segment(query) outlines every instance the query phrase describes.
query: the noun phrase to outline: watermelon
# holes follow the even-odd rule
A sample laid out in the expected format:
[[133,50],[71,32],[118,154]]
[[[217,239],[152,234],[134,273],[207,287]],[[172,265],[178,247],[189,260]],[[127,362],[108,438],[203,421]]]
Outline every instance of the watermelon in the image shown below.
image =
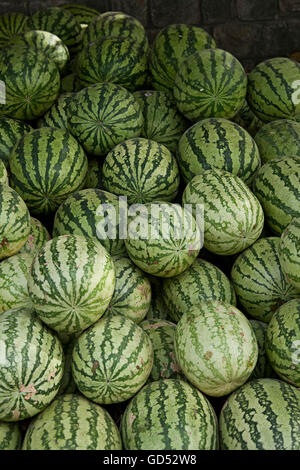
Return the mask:
[[31,309],[32,305],[30,298],[29,298],[27,282],[34,256],[33,254],[25,253],[19,254],[19,253],[4,260],[0,263],[0,314],[5,311],[14,308],[22,307]]
[[140,203],[144,203],[158,200],[163,201],[170,201],[174,200],[178,193],[180,177],[177,163],[175,158],[165,146],[149,139],[141,138],[133,138],[120,143],[109,152],[104,161],[102,170],[103,172],[102,179],[104,188],[114,194],[127,196],[129,204]]
[[298,119],[300,108],[299,90],[300,78],[300,64],[295,61],[285,57],[275,57],[259,63],[251,72],[249,76],[247,100],[251,109],[262,121],[266,122],[273,121],[277,119]]
[[72,358],[73,350],[76,338],[64,344],[61,338],[61,335],[58,334],[58,336],[61,341],[63,345],[64,353],[64,368],[63,375],[58,393],[58,395],[62,395],[69,394],[77,392],[77,387],[74,381],[72,374]]
[[12,151],[14,146],[23,135],[32,130],[31,126],[24,122],[8,118],[9,117],[0,116],[0,160],[4,161],[5,166],[8,166],[9,157]]
[[99,242],[93,239],[76,235],[62,235],[49,241],[43,246],[34,260],[28,280],[28,289],[31,300],[38,315],[46,324],[56,331],[70,334],[82,331],[99,319],[107,308],[113,294],[115,283],[115,271],[112,259]]
[[0,80],[5,83],[5,102],[0,104],[0,112],[5,115],[12,118],[24,120],[32,120],[37,118],[44,114],[51,106],[58,96],[60,87],[60,73],[55,63],[44,55],[41,51],[21,45],[16,45],[0,51]]
[[181,173],[187,183],[195,176],[200,174],[204,171],[214,168],[225,170],[238,176],[247,184],[251,183],[261,163],[258,148],[254,140],[247,131],[238,125],[228,120],[221,118],[211,118],[201,120],[188,129],[182,136],[178,145],[178,160]]
[[128,234],[125,240],[125,245],[129,256],[136,265],[147,273],[160,277],[170,277],[175,276],[183,272],[194,262],[198,255],[201,247],[201,234],[196,221],[189,211],[184,210],[179,204],[163,203],[147,203],[140,208],[133,206],[129,212]]
[[121,237],[119,221],[122,221],[122,215],[120,209],[127,211],[127,205],[123,206],[119,205],[119,201],[116,195],[97,189],[86,189],[74,193],[65,200],[60,206],[55,214],[53,230],[53,236],[72,234],[95,238],[101,243],[112,256],[117,255],[126,254],[124,241]]
[[3,184],[9,184],[8,175],[4,162],[1,159],[0,162],[0,183]]
[[27,26],[28,17],[21,13],[7,13],[0,16],[0,48],[5,46],[9,43],[10,39],[28,29]]
[[148,320],[157,319],[166,320],[170,320],[169,315],[169,309],[163,299],[162,292],[162,286],[160,278],[153,276],[148,275],[151,285],[151,302],[150,307],[147,313],[146,318]]
[[247,101],[246,99],[241,109],[239,111],[232,119],[235,123],[239,125],[249,132],[251,136],[255,137],[257,133],[263,125],[264,124],[253,112],[250,108]]
[[214,265],[202,259],[197,258],[189,268],[181,274],[163,281],[162,290],[162,295],[165,303],[168,307],[169,316],[177,323],[185,312],[189,312],[191,308],[204,301],[213,299],[217,300],[221,300],[236,306],[236,296],[232,284],[225,274],[218,268]]
[[0,422],[0,450],[19,450],[21,446],[22,440],[22,435],[18,423],[12,423]]
[[241,254],[235,261],[232,268],[231,278],[240,303],[248,314],[257,319],[264,322],[269,322],[274,313],[280,305],[296,297],[300,297],[300,290],[295,289],[287,283],[280,265],[278,249],[280,241],[279,237],[267,237],[259,240]]
[[80,86],[78,76],[74,73],[70,73],[62,78],[61,81],[61,85],[60,92],[63,93],[72,92],[76,92],[80,90]]
[[239,253],[254,243],[258,238],[262,231],[264,223],[264,215],[263,210],[258,200],[242,180],[237,176],[225,171],[217,169],[204,170],[200,175],[194,177],[186,187],[182,197],[183,204],[204,205],[204,247],[213,253],[219,255],[231,255]]
[[281,235],[284,230],[294,217],[300,217],[300,157],[287,156],[279,158],[273,159],[263,165],[256,175],[253,185],[253,190],[260,202],[264,210],[266,221],[273,232],[277,235]]
[[122,418],[121,431],[124,448],[130,450],[216,450],[218,446],[218,426],[215,412],[206,397],[196,389],[184,381],[176,379],[166,379],[153,382],[145,386],[129,403]]
[[141,110],[136,100],[131,93],[122,87],[113,83],[101,83],[86,88],[74,95],[69,101],[66,111],[68,122],[68,127],[71,133],[76,137],[83,147],[90,155],[99,156],[105,155],[119,143],[127,139],[140,136],[143,122],[143,118]]
[[150,374],[153,362],[153,350],[150,338],[136,323],[122,315],[110,315],[101,319],[84,332],[75,343],[72,360],[72,371],[74,379],[81,393],[92,401],[101,404],[119,403],[130,399],[146,382]]
[[107,314],[112,314],[123,315],[137,323],[140,323],[145,317],[149,309],[151,301],[151,286],[150,282],[143,272],[138,267],[134,265],[132,261],[126,257],[122,256],[115,256],[113,259],[116,272],[116,281],[114,293],[107,310]]
[[249,378],[249,380],[264,378],[269,378],[276,377],[276,374],[273,369],[268,358],[266,351],[266,337],[267,333],[268,325],[267,323],[252,319],[250,322],[256,338],[258,345],[258,357],[256,365],[254,370]]
[[72,135],[66,130],[60,129],[56,129],[44,127],[30,132],[20,139],[10,156],[11,186],[18,192],[25,201],[32,214],[45,214],[53,213],[66,198],[72,193],[80,189],[84,186],[88,167],[87,158],[82,148]]
[[25,436],[22,449],[27,450],[117,450],[123,449],[120,435],[116,425],[108,412],[103,408],[89,401],[80,395],[71,394],[67,394],[57,397],[46,410],[41,413],[30,423]]
[[276,373],[284,380],[300,388],[300,299],[293,299],[278,308],[271,319],[267,329],[266,342],[266,351],[271,364]]
[[258,347],[255,335],[249,322],[242,312],[235,307],[225,302],[216,300],[211,300],[200,303],[184,314],[177,325],[175,336],[175,355],[179,365],[187,379],[200,390],[204,393],[211,396],[224,396],[241,386],[248,379],[255,367],[258,356]]
[[287,279],[288,283],[300,291],[300,271],[299,267],[300,263],[300,217],[293,219],[291,223],[287,226],[286,230],[282,234],[279,246],[279,258],[282,269]]
[[289,119],[280,119],[264,124],[255,135],[255,140],[259,149],[260,155],[263,163],[265,163],[272,159],[282,157],[291,156],[300,156],[300,123]]
[[67,4],[60,5],[59,7],[70,12],[70,13],[74,15],[78,23],[80,23],[82,29],[86,29],[84,28],[96,17],[100,15],[100,12],[97,10],[89,7],[85,5],[79,4],[65,3]]
[[54,398],[58,391],[62,377],[63,369],[63,351],[59,339],[45,327],[39,320],[33,310],[23,307],[9,310],[0,315],[1,358],[0,373],[0,420],[10,422],[22,420],[33,416],[45,409]]
[[85,185],[85,188],[90,189],[88,188],[95,189],[103,189],[102,180],[102,161],[97,157],[91,157],[91,155],[88,159],[88,173]]
[[232,118],[239,112],[243,105],[246,97],[247,87],[247,77],[244,69],[240,62],[230,53],[220,49],[206,49],[195,53],[184,60],[180,66],[175,79],[173,91],[177,106],[180,112],[187,118],[194,122],[211,117]]
[[19,250],[19,254],[23,253],[36,254],[43,245],[51,238],[49,233],[45,226],[41,222],[32,216],[30,219],[30,232],[27,240],[24,246]]
[[300,391],[294,387],[282,381],[269,378],[264,378],[253,380],[244,385],[230,396],[222,409],[219,422],[220,428],[220,440],[221,448],[225,450],[300,450],[300,436],[299,432],[300,410]]
[[175,356],[174,343],[176,324],[166,320],[163,320],[156,318],[149,320],[144,320],[140,325],[150,338],[153,346],[154,358],[153,366],[151,371],[150,378],[151,381],[155,381],[161,379],[171,379],[182,378],[184,381],[184,377],[178,364]]
[[68,130],[67,110],[70,104],[70,102],[73,96],[73,93],[64,93],[60,94],[58,98],[51,107],[42,117],[38,119],[37,124],[37,128],[46,127],[56,128]]
[[98,40],[84,47],[78,58],[76,71],[82,88],[93,84],[107,82],[118,84],[131,91],[143,87],[147,76],[147,56],[138,46],[134,40],[124,37],[117,37],[109,36]]
[[171,93],[165,91],[149,90],[144,90],[133,93],[140,106],[143,114],[144,122],[143,127],[141,132],[141,136],[158,142],[166,146],[171,152],[175,152],[177,147],[178,142],[182,134],[188,127],[188,122],[178,111]]
[[177,73],[182,61],[191,55],[203,49],[212,48],[216,46],[215,41],[209,33],[200,27],[183,24],[171,24],[162,29],[155,37],[150,55],[150,61],[149,65],[150,69],[152,82],[155,89],[160,90],[167,90],[172,91]]
[[30,215],[25,203],[18,193],[6,184],[0,183],[0,260],[16,254],[26,243],[30,230]]

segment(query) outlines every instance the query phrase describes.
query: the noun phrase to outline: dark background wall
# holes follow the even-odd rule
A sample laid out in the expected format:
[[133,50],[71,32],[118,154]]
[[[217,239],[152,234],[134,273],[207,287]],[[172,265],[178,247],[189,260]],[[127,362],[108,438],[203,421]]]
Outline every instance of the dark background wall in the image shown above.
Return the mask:
[[[300,51],[300,0],[78,0],[70,0],[69,3],[81,3],[97,9],[101,12],[111,10],[120,10],[137,17],[148,30],[150,39],[153,39],[158,31],[165,26],[172,23],[185,23],[201,26],[208,30],[216,39],[218,46],[231,52],[243,62],[247,69],[264,59],[276,56],[285,56],[295,51]],[[30,14],[41,8],[49,6],[56,6],[67,2],[69,0],[0,0],[0,14],[16,11]]]

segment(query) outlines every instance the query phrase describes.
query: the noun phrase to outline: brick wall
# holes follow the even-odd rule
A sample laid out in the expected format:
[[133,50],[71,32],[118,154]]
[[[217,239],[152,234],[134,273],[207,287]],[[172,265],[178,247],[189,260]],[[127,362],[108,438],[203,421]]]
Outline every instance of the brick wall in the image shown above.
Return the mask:
[[[144,24],[148,31],[150,39],[154,38],[158,31],[165,26],[172,23],[184,23],[198,25],[209,31],[215,38],[219,47],[230,51],[243,62],[246,68],[250,68],[256,63],[273,56],[285,56],[294,51],[300,50],[300,0],[79,0],[68,0],[73,3],[82,3],[102,11],[113,10],[121,10],[135,16]],[[17,11],[30,14],[43,7],[64,4],[67,0],[0,0],[0,14],[7,12]]]

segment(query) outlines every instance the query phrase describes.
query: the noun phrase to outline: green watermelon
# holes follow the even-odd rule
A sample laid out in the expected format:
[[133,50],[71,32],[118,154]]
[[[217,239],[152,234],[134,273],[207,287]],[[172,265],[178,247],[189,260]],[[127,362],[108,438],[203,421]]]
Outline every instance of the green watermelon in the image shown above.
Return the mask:
[[80,88],[79,80],[76,74],[74,73],[70,73],[61,79],[61,85],[60,92],[63,93],[75,92],[79,91],[81,87]]
[[28,29],[27,25],[28,17],[21,13],[7,13],[0,16],[0,48],[5,47],[14,36],[19,34]]
[[72,374],[72,358],[73,350],[76,338],[65,344],[63,342],[60,334],[57,334],[63,345],[64,353],[64,368],[63,375],[58,393],[58,395],[63,395],[71,393],[77,393],[77,387],[74,381]]
[[102,160],[97,157],[93,157],[89,156],[88,161],[88,173],[85,185],[85,188],[90,189],[103,189],[102,178]]
[[194,177],[186,187],[182,198],[183,204],[202,204],[204,208],[204,247],[213,253],[220,255],[231,255],[239,253],[255,242],[261,234],[264,223],[264,215],[263,210],[258,200],[242,180],[237,176],[225,171],[217,169],[203,171],[200,175]]
[[66,198],[72,193],[80,189],[84,186],[88,168],[87,158],[82,148],[72,135],[66,130],[43,127],[30,132],[20,139],[10,156],[11,185],[22,197],[25,201],[32,214],[45,214],[53,213]]
[[181,274],[163,281],[162,290],[162,296],[168,308],[169,316],[177,323],[185,312],[189,312],[191,308],[204,301],[213,299],[217,300],[221,300],[236,306],[236,296],[232,284],[225,274],[218,268],[209,262],[202,259],[197,258],[189,268]]
[[273,232],[277,235],[281,235],[294,217],[300,217],[300,157],[287,156],[279,158],[273,159],[263,165],[256,175],[253,185],[253,191],[259,200],[264,210],[266,221]]
[[4,162],[1,159],[0,162],[0,183],[3,184],[9,184],[8,175]]
[[23,135],[32,130],[31,126],[24,122],[11,119],[7,117],[0,116],[0,160],[2,160],[7,167],[8,165],[9,157],[12,151],[14,146]]
[[267,237],[259,240],[241,254],[234,262],[231,273],[231,278],[240,303],[248,314],[257,319],[264,322],[269,322],[274,313],[280,305],[296,297],[300,297],[300,291],[294,288],[288,284],[285,278],[280,264],[278,251],[280,239],[279,237]]
[[156,295],[151,301],[150,307],[145,318],[148,320],[156,319],[167,320],[169,319],[169,310],[164,301],[162,297],[162,295]]
[[150,374],[153,362],[153,350],[151,341],[147,334],[136,323],[122,315],[110,315],[99,320],[81,335],[76,342],[73,350],[72,367],[73,376],[80,392],[92,401],[101,404],[119,403],[130,399],[146,382]]
[[220,440],[221,448],[225,450],[300,450],[300,436],[299,432],[300,410],[300,391],[294,387],[282,381],[268,378],[252,380],[240,388],[229,397],[221,411],[219,423],[220,427]]
[[49,241],[43,246],[34,260],[28,280],[28,287],[30,298],[39,317],[49,326],[56,331],[69,334],[81,332],[100,318],[106,309],[113,294],[115,283],[115,271],[112,259],[99,242],[93,239],[76,235],[62,235]]
[[300,123],[289,119],[279,119],[281,120],[272,121],[263,125],[255,135],[255,140],[259,149],[260,154],[263,164],[274,158],[292,156],[290,155],[300,156]]
[[218,426],[215,412],[206,397],[196,389],[184,381],[173,379],[166,379],[153,382],[145,386],[130,402],[126,409],[121,422],[121,431],[124,448],[128,450],[185,450],[218,450]]
[[108,82],[118,84],[131,91],[143,87],[147,76],[147,56],[138,46],[134,40],[124,37],[117,37],[109,36],[98,40],[86,46],[81,52],[78,58],[76,71],[82,88],[98,83]]
[[21,446],[22,440],[22,435],[18,423],[12,423],[0,422],[0,450],[19,450]]
[[248,379],[255,367],[258,356],[258,347],[255,335],[249,322],[242,312],[235,307],[225,302],[216,300],[210,300],[198,304],[184,314],[177,325],[175,336],[175,355],[181,369],[189,381],[205,394],[212,396],[224,396],[241,386]]
[[41,413],[30,423],[25,436],[22,449],[25,450],[97,450],[122,450],[122,445],[121,438],[117,427],[110,415],[105,409],[87,400],[83,396],[72,394],[67,394],[56,398],[46,410]]
[[251,136],[255,137],[257,133],[260,129],[264,123],[256,116],[250,108],[248,104],[247,100],[245,100],[243,105],[239,112],[235,115],[232,119],[235,123],[244,128]]
[[[116,195],[97,189],[86,189],[74,193],[65,200],[60,206],[55,214],[53,230],[53,236],[72,234],[95,238],[101,243],[112,256],[117,255],[125,255],[126,251],[124,241],[121,237],[119,221],[122,217],[119,211],[119,201]],[[123,210],[127,211],[126,202]]]
[[126,257],[122,256],[115,256],[113,259],[116,272],[116,282],[113,295],[107,310],[107,314],[112,314],[123,315],[137,323],[140,323],[146,316],[150,306],[151,300],[151,286],[150,282],[143,272],[138,267],[134,265],[132,261]]
[[55,63],[44,55],[41,51],[21,45],[16,45],[0,51],[0,80],[5,83],[5,100],[0,105],[0,112],[5,115],[12,118],[24,120],[32,120],[37,118],[44,114],[51,106],[58,97],[60,86],[60,73]]
[[299,119],[300,103],[299,94],[300,96],[300,64],[295,61],[285,57],[275,57],[259,63],[250,73],[248,81],[248,91],[247,98],[249,105],[252,110],[262,121],[266,122],[273,121],[277,119]]
[[300,217],[293,219],[291,223],[287,226],[286,230],[282,234],[279,246],[279,258],[282,269],[287,279],[288,283],[300,291],[300,267],[299,269],[300,261]]
[[30,220],[30,232],[27,241],[24,246],[20,249],[18,253],[23,253],[36,254],[43,245],[51,238],[49,233],[45,226],[41,222],[35,218],[31,217]]
[[203,49],[212,48],[216,46],[215,41],[209,33],[200,27],[183,24],[171,24],[161,30],[154,39],[151,51],[149,64],[152,82],[155,89],[160,90],[167,90],[172,91],[177,73],[180,66],[184,59],[197,52]]
[[256,365],[254,370],[249,378],[251,380],[263,378],[271,378],[277,376],[273,369],[268,358],[266,351],[266,339],[268,324],[257,320],[250,320],[251,325],[257,340],[258,346],[258,357]]
[[30,230],[30,215],[25,203],[18,193],[6,184],[0,183],[0,260],[16,254],[26,243]]
[[258,148],[253,138],[240,126],[228,120],[221,118],[211,118],[199,121],[187,130],[182,136],[179,142],[177,151],[179,167],[184,178],[187,183],[195,176],[206,170],[214,168],[225,170],[238,176],[247,184],[251,183],[261,163]]
[[70,105],[70,102],[73,96],[73,93],[64,93],[60,94],[58,98],[51,107],[42,117],[38,119],[37,124],[37,128],[46,127],[56,128],[68,130],[67,110]]
[[179,204],[163,203],[149,203],[142,206],[140,210],[138,205],[136,211],[134,205],[129,212],[129,219],[127,237],[125,240],[125,245],[129,256],[136,265],[147,273],[160,277],[170,277],[175,276],[183,272],[194,262],[198,255],[201,247],[201,234],[196,221],[189,211],[184,210]]
[[178,111],[171,93],[164,91],[150,90],[136,91],[134,95],[140,106],[143,114],[144,122],[143,127],[141,132],[141,136],[158,142],[164,145],[172,152],[176,151],[178,142],[182,134],[188,127],[188,122]]
[[39,320],[32,309],[21,307],[22,308],[8,310],[0,315],[1,358],[0,371],[0,420],[9,422],[22,420],[33,416],[45,409],[54,398],[58,391],[63,373],[63,351],[59,339],[45,327]]
[[59,5],[60,9],[61,8],[68,11],[75,16],[76,19],[78,23],[80,23],[82,29],[86,29],[84,28],[96,17],[100,15],[100,13],[98,10],[94,9],[82,4],[78,4],[66,3],[67,4]]
[[266,351],[271,364],[276,373],[284,380],[300,388],[300,299],[293,299],[278,308],[271,319],[267,329],[266,342]]
[[119,143],[127,139],[139,136],[143,125],[143,116],[138,103],[131,93],[122,87],[113,83],[101,83],[86,88],[74,95],[69,101],[66,111],[69,130],[76,137],[83,147],[90,155],[99,156],[104,156]]
[[187,118],[195,122],[205,118],[214,117],[221,117],[229,119],[235,116],[243,106],[247,90],[247,77],[244,69],[240,62],[230,53],[220,49],[205,49],[194,54],[185,59],[180,66],[175,79],[173,91],[177,106],[180,112]]
[[102,171],[103,171],[102,178],[103,185],[106,190],[118,195],[127,196],[129,204],[144,203],[158,200],[163,201],[170,201],[174,200],[178,193],[180,177],[177,163],[175,158],[165,146],[149,139],[141,138],[133,138],[120,143],[109,152],[104,161]]

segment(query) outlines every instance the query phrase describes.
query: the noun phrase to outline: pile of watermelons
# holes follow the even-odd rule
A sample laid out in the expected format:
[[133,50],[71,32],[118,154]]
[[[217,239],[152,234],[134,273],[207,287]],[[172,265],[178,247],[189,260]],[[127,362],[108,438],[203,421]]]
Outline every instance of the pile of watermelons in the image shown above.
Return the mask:
[[158,449],[300,449],[300,64],[288,58],[273,58],[257,65],[248,77],[242,65],[231,53],[219,49],[211,35],[199,27],[177,24],[162,29],[151,46],[140,21],[122,12],[98,12],[82,6],[67,5],[38,11],[30,18],[18,13],[0,16],[0,449]]

